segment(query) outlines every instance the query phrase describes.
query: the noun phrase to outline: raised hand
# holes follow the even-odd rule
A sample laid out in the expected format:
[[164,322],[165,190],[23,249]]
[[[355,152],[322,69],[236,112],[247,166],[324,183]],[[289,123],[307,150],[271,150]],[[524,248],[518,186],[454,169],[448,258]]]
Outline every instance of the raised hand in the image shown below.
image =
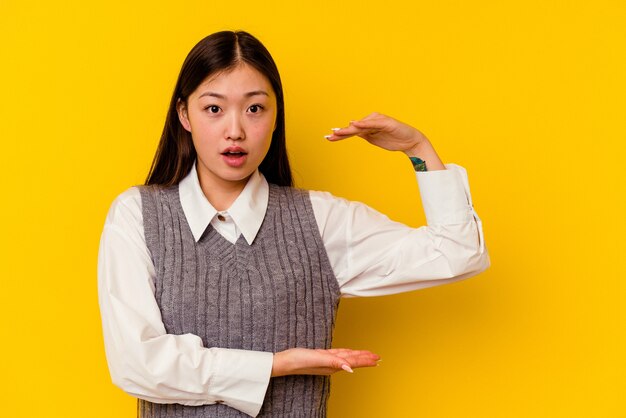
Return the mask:
[[357,136],[362,138],[374,145],[390,151],[401,151],[412,157],[418,157],[426,161],[429,170],[436,170],[445,169],[445,167],[439,158],[428,138],[418,130],[411,126],[397,120],[389,116],[374,112],[367,116],[359,120],[351,121],[348,127],[340,128],[334,128],[332,134],[325,137],[331,141],[339,141],[353,136]]
[[315,349],[293,348],[275,354],[272,370],[272,377],[301,374],[314,375],[330,375],[343,369],[351,373],[354,368],[376,366],[380,357],[372,352],[364,350],[340,349]]

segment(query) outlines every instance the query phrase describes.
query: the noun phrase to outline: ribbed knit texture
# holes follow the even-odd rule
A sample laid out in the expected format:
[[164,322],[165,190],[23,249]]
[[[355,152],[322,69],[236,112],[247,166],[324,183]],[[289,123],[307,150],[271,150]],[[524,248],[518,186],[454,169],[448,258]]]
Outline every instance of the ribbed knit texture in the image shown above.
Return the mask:
[[[316,348],[330,348],[339,296],[339,288],[326,253],[315,219],[308,192],[270,184],[268,209],[261,227],[251,246],[241,234],[236,244],[230,243],[209,225],[200,240],[196,243],[183,212],[177,187],[141,186],[145,239],[156,269],[155,294],[166,330],[170,334],[192,333],[201,337],[205,347],[216,347],[275,352],[295,347]],[[325,417],[329,388],[329,377],[300,375],[272,378],[259,417],[294,418]],[[243,413],[225,405],[184,406],[179,404],[159,404],[138,399],[138,418],[191,417],[248,417]]]

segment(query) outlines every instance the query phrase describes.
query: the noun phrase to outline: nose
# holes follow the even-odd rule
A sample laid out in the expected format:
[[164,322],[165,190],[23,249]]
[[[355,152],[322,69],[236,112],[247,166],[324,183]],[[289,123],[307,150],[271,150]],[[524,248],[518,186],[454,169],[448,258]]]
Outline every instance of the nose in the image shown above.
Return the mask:
[[225,138],[232,140],[241,140],[245,139],[245,132],[241,118],[238,114],[233,114],[228,120],[225,129]]

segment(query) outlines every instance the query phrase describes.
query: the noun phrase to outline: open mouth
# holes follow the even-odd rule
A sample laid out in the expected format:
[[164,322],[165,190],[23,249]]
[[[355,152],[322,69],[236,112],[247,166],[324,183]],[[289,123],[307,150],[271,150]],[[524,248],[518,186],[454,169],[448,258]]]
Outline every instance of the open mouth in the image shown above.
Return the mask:
[[232,146],[234,147],[229,147],[222,152],[221,154],[223,157],[225,163],[230,166],[236,168],[240,167],[244,165],[246,161],[247,152],[240,147]]
[[221,154],[228,157],[239,157],[247,154],[243,148],[236,146],[231,146],[227,148],[221,153]]

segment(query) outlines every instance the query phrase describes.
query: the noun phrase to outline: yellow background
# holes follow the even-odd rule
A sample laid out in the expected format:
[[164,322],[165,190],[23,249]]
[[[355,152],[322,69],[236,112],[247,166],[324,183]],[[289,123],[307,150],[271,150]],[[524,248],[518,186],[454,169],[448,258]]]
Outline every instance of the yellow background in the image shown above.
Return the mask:
[[266,1],[104,2],[35,2],[0,0],[1,225],[0,272],[0,415],[7,417],[134,417],[136,401],[111,384],[104,355],[96,290],[97,245],[107,209],[116,195],[145,178],[160,135],[168,102],[182,61],[193,45],[205,35],[221,29],[246,29],[259,37],[272,53],[281,71],[286,93],[288,142],[298,185],[366,202],[394,219],[416,226],[425,223],[411,169],[404,156],[376,149],[357,139],[331,145],[322,138],[332,128],[376,110],[415,125],[430,138],[443,160],[467,168],[476,209],[482,219],[493,266],[480,276],[462,282],[386,298],[343,300],[339,313],[334,345],[371,349],[384,357],[380,367],[333,377],[330,417],[625,417],[625,342],[624,193],[626,81],[626,8],[622,1],[416,1],[270,2]]

